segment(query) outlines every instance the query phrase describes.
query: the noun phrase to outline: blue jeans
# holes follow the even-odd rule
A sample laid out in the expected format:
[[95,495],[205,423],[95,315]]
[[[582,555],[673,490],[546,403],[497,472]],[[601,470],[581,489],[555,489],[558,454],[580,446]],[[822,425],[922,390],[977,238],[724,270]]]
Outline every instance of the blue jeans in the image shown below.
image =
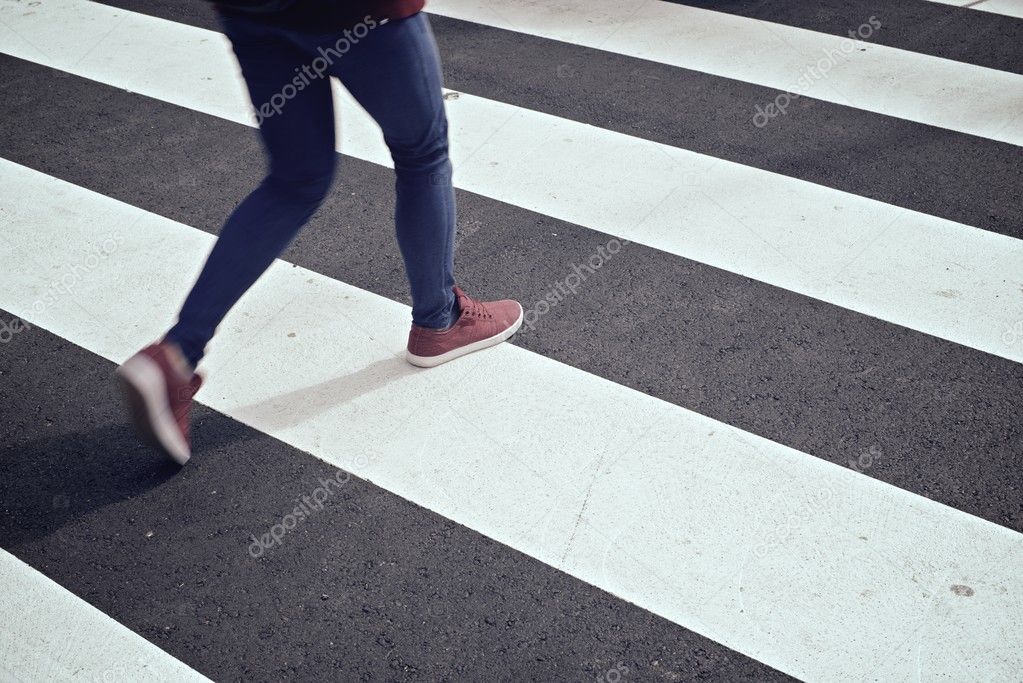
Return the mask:
[[430,328],[445,328],[458,316],[452,289],[455,211],[439,55],[426,15],[420,13],[404,19],[365,24],[327,36],[300,33],[242,18],[221,16],[222,25],[231,41],[259,119],[261,136],[269,157],[269,175],[230,215],[166,339],[178,344],[194,367],[224,316],[292,240],[322,202],[331,186],[335,167],[335,126],[329,76],[335,76],[380,126],[394,162],[396,178],[395,230],[411,288],[413,323]]

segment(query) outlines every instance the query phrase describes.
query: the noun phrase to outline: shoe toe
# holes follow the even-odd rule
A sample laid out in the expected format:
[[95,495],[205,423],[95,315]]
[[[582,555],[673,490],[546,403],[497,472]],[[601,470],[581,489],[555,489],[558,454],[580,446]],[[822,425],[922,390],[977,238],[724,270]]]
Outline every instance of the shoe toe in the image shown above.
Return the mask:
[[523,308],[518,301],[512,300],[502,300],[494,303],[493,308],[496,320],[505,328],[516,323],[522,315]]

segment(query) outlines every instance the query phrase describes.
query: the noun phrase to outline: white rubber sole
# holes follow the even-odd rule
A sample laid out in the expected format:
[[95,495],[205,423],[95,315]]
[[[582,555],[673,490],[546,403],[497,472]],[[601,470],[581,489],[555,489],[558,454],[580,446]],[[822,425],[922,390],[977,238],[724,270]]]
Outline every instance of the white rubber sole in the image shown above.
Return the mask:
[[167,389],[163,374],[158,365],[147,356],[137,355],[130,358],[117,369],[116,373],[121,381],[136,429],[142,437],[180,465],[186,464],[190,457],[190,449],[184,437],[179,430],[167,398]]
[[435,367],[462,356],[494,346],[510,338],[520,328],[523,321],[523,310],[520,303],[518,318],[511,326],[494,336],[471,343],[436,356],[417,356],[406,349],[406,359],[413,365],[424,368]]

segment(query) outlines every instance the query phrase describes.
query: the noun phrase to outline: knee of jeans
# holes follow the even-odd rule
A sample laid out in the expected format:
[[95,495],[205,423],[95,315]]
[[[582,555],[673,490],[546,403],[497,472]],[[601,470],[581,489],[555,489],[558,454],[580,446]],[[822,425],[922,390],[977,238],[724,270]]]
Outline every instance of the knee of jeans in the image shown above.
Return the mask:
[[448,143],[446,134],[434,136],[417,144],[409,145],[389,143],[391,155],[394,162],[395,172],[400,175],[431,175],[445,173],[449,170]]
[[306,178],[293,178],[285,177],[271,173],[263,182],[283,200],[287,202],[317,206],[324,200],[328,193],[333,180],[333,168]]

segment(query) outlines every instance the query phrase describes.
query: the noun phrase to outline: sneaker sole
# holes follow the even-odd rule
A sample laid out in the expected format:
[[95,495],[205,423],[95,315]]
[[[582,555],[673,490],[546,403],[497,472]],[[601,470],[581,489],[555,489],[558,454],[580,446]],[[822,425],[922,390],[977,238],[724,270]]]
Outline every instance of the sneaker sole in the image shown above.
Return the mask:
[[135,429],[143,439],[180,465],[186,464],[190,457],[190,450],[175,421],[167,397],[167,387],[161,370],[155,362],[144,356],[134,356],[120,366],[116,372],[123,390]]
[[488,338],[476,341],[435,356],[417,356],[406,349],[406,358],[412,365],[425,368],[434,367],[468,354],[494,346],[510,338],[520,328],[523,321],[523,310],[520,303],[518,319],[510,326],[498,334]]

